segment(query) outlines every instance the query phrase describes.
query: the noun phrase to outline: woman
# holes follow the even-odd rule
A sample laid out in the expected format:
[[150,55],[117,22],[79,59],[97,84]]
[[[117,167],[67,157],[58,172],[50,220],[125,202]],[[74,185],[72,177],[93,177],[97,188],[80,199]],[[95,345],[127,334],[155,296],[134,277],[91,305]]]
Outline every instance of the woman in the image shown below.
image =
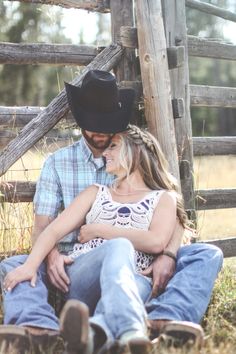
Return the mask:
[[[127,132],[118,134],[113,137],[111,143],[104,153],[107,172],[116,175],[117,179],[111,188],[99,185],[92,185],[79,195],[39,236],[29,256],[23,265],[8,273],[4,282],[4,286],[9,292],[20,282],[29,280],[32,286],[36,286],[37,270],[48,253],[63,236],[80,227],[79,241],[70,257],[80,265],[80,287],[67,295],[68,299],[80,299],[89,305],[89,298],[94,295],[93,289],[100,289],[100,299],[90,323],[97,328],[102,329],[108,338],[118,339],[123,343],[128,343],[133,340],[141,339],[148,349],[149,344],[146,325],[146,315],[143,303],[151,292],[151,280],[137,272],[147,268],[153,259],[153,255],[162,252],[168,243],[173,232],[177,216],[182,226],[186,226],[187,218],[182,205],[181,198],[177,191],[176,182],[167,169],[167,163],[156,139],[149,133],[135,126],[130,126]],[[68,275],[73,283],[73,263],[68,269]]]

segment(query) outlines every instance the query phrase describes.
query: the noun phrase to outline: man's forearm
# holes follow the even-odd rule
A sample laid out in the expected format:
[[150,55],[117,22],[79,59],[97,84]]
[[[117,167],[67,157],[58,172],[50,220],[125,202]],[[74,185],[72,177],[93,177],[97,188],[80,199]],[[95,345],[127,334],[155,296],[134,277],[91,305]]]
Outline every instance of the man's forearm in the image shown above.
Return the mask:
[[177,218],[174,231],[168,244],[166,248],[164,249],[169,251],[175,255],[176,255],[179,248],[182,242],[184,232],[184,228],[183,227],[180,223],[178,219]]
[[35,215],[34,222],[34,224],[31,238],[32,242],[32,244],[34,244],[36,240],[43,230],[50,224],[53,219],[54,218],[48,217],[50,216],[40,215]]

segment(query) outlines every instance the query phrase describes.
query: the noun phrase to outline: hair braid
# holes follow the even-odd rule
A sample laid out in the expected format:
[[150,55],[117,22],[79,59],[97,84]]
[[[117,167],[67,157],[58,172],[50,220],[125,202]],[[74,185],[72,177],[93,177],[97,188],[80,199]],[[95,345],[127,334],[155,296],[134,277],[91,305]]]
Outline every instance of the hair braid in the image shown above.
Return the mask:
[[129,130],[129,133],[133,140],[136,141],[136,144],[142,144],[142,143],[153,153],[155,153],[155,147],[153,143],[153,141],[149,135],[148,131],[142,130],[138,127],[134,125],[130,125],[128,126]]

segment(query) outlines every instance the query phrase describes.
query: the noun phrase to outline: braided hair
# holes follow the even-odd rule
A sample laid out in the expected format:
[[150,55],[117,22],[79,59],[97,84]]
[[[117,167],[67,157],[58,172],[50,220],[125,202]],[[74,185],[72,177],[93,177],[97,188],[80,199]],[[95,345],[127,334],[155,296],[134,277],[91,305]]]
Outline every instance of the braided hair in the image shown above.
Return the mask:
[[177,200],[177,215],[181,224],[186,227],[188,223],[187,215],[184,209],[182,195],[181,195],[177,181],[174,177],[168,170],[168,163],[156,138],[146,130],[141,129],[134,125],[129,125],[128,130],[120,135],[122,143],[120,153],[120,163],[126,172],[124,176],[120,178],[120,181],[126,178],[128,178],[131,173],[138,169],[147,187],[153,190],[160,190],[164,189],[170,191],[175,191]]

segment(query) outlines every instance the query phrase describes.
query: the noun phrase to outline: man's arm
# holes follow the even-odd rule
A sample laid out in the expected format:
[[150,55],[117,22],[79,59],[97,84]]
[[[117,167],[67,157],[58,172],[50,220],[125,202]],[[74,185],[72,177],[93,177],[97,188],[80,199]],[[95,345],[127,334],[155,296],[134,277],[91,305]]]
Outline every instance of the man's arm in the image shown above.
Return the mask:
[[[175,270],[176,263],[174,259],[167,255],[162,254],[158,256],[154,261],[150,267],[143,272],[144,276],[152,273],[153,282],[153,286],[152,295],[154,297],[163,292],[168,282],[173,275]],[[174,231],[168,244],[165,250],[170,252],[176,256],[179,248],[181,244],[184,231],[183,227],[180,223],[177,218]]]
[[[60,254],[56,247],[47,255],[47,273],[51,283],[57,288],[64,292],[67,292],[70,281],[65,271],[65,264],[68,264],[68,257]],[[42,231],[52,222],[53,218],[43,215],[35,215],[34,224],[32,235],[32,244],[34,244],[37,238]]]

